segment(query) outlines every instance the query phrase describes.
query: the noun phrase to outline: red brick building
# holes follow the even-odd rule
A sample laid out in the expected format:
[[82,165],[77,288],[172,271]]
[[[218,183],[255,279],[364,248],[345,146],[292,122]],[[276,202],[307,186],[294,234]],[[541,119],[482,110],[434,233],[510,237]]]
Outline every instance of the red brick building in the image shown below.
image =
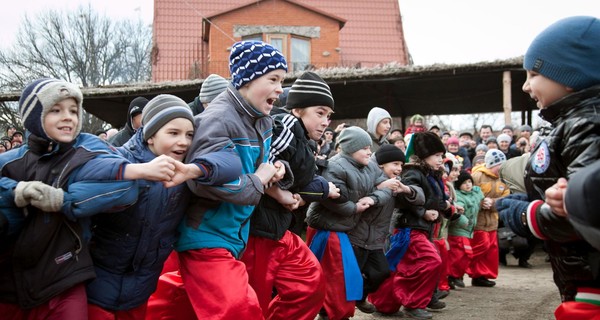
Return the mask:
[[370,67],[395,61],[403,66],[409,64],[409,56],[404,40],[398,0],[346,1],[282,0],[247,1],[233,0],[155,0],[153,53],[152,57],[153,69],[152,79],[156,82],[203,78],[213,72],[229,78],[228,62],[229,50],[234,42],[245,39],[254,39],[269,42],[281,50],[286,57],[292,72],[308,68],[351,67]]

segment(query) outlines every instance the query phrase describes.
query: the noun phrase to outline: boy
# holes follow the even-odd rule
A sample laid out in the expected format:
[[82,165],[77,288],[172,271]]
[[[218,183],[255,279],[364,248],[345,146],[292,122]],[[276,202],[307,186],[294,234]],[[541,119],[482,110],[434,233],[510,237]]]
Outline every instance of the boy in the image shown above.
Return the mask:
[[382,108],[374,107],[369,112],[367,118],[367,131],[370,135],[372,139],[372,152],[376,152],[382,145],[389,143],[387,139],[390,130],[392,125],[392,120],[391,116],[388,111]]
[[144,108],[148,101],[145,97],[140,96],[133,99],[130,103],[128,110],[126,123],[124,127],[107,141],[116,147],[122,146],[131,138],[141,125],[141,115]]
[[449,258],[448,281],[451,288],[459,287],[464,288],[463,276],[470,263],[473,253],[470,242],[473,236],[474,227],[477,223],[477,216],[480,209],[480,205],[484,197],[479,186],[473,186],[473,179],[467,171],[461,171],[457,179],[454,183],[456,192],[456,205],[463,208],[463,212],[460,218],[450,223],[448,230],[448,240],[450,249],[448,254]]
[[281,163],[267,164],[270,149],[272,130],[272,119],[268,116],[275,102],[283,90],[281,85],[287,71],[285,56],[269,44],[258,41],[241,41],[232,46],[230,57],[230,67],[232,82],[226,91],[217,96],[206,110],[195,117],[196,132],[186,159],[191,160],[210,152],[232,149],[238,154],[242,162],[242,175],[236,180],[221,187],[206,186],[191,180],[188,185],[195,196],[179,228],[181,235],[175,247],[179,254],[181,275],[196,314],[199,319],[264,319],[255,291],[248,285],[248,274],[245,266],[239,259],[244,251],[248,240],[250,215],[265,191],[265,185],[279,180],[285,172]]
[[525,54],[523,65],[528,72],[523,88],[537,103],[542,118],[552,124],[553,128],[540,143],[536,143],[527,166],[525,181],[528,196],[514,195],[496,204],[504,220],[517,234],[524,236],[531,234],[544,240],[554,272],[554,279],[564,302],[576,300],[581,288],[587,287],[596,290],[600,288],[598,251],[578,236],[567,219],[556,216],[548,206],[543,204],[544,192],[555,184],[560,177],[568,177],[600,159],[600,140],[598,135],[600,107],[600,71],[597,62],[600,57],[600,19],[587,16],[576,16],[557,21],[536,36]]
[[495,282],[488,279],[494,279],[498,277],[499,258],[497,233],[498,225],[498,213],[492,204],[498,199],[507,196],[510,192],[509,188],[500,180],[498,173],[503,163],[506,162],[506,157],[502,151],[498,149],[491,149],[486,152],[485,161],[485,165],[481,166],[477,166],[473,168],[472,177],[474,184],[480,188],[486,198],[481,205],[481,209],[478,214],[473,236],[471,240],[471,245],[473,252],[473,257],[469,266],[467,272],[472,279],[472,286],[492,287],[495,286]]
[[[394,209],[394,200],[379,208],[372,208],[362,213],[357,224],[348,234],[364,280],[363,298],[356,303],[356,307],[364,313],[372,313],[376,311],[375,306],[366,300],[368,294],[376,291],[379,286],[389,275],[389,266],[384,253],[384,247],[389,235],[390,222]],[[390,144],[382,146],[375,154],[375,159],[387,179],[376,187],[381,190],[386,188],[391,190],[394,196],[402,196],[412,203],[423,203],[424,199],[421,189],[417,187],[404,185],[400,180],[400,176],[405,159],[404,153],[398,148]]]
[[4,200],[2,214],[10,217],[6,242],[3,240],[2,253],[3,259],[0,263],[0,314],[13,316],[17,319],[23,318],[88,319],[87,302],[84,283],[94,278],[95,274],[88,246],[90,236],[89,217],[96,213],[121,209],[134,203],[138,194],[137,182],[122,180],[143,178],[148,171],[148,179],[160,181],[168,180],[174,175],[173,164],[167,159],[159,159],[142,167],[130,164],[127,160],[114,154],[107,144],[94,135],[80,133],[82,125],[82,93],[78,87],[62,80],[43,78],[32,82],[25,87],[19,101],[19,111],[25,128],[30,132],[27,145],[0,155],[1,178],[0,183],[0,195]]
[[371,160],[371,136],[364,130],[358,127],[349,127],[341,131],[337,140],[341,151],[330,159],[329,163],[323,172],[323,177],[340,189],[340,197],[336,199],[329,199],[311,204],[307,214],[307,222],[309,227],[307,231],[307,243],[320,261],[326,281],[326,294],[321,317],[325,312],[329,319],[341,319],[353,316],[355,311],[355,301],[363,299],[363,278],[349,238],[347,233],[354,229],[362,216],[368,209],[379,210],[391,200],[391,191],[388,187],[378,191],[377,185],[386,180],[376,163]]
[[[89,316],[93,320],[129,318],[134,319],[145,319],[147,300],[155,290],[160,273],[177,237],[176,230],[184,215],[190,196],[189,190],[184,183],[167,188],[160,182],[141,180],[137,181],[140,186],[138,201],[123,212],[107,213],[94,217],[92,244],[91,251],[97,277],[87,285]],[[125,145],[116,149],[120,154],[133,163],[147,163],[159,157],[167,156],[173,159],[178,176],[174,176],[165,186],[170,186],[188,179],[197,179],[198,183],[219,185],[237,178],[241,171],[241,163],[233,152],[224,151],[207,154],[185,165],[182,163],[190,146],[194,131],[192,112],[184,101],[173,95],[164,94],[157,96],[148,102],[142,113],[142,126]]]
[[[275,123],[271,151],[271,161],[282,160],[287,162],[294,177],[293,183],[284,190],[271,190],[280,186],[272,186],[262,198],[252,214],[247,248],[241,260],[245,263],[248,272],[250,284],[256,292],[265,318],[270,319],[313,319],[321,307],[325,296],[325,282],[319,262],[300,237],[288,230],[293,220],[292,209],[310,202],[339,197],[339,190],[320,176],[316,176],[316,159],[309,145],[310,141],[318,141],[326,128],[334,111],[334,101],[328,85],[314,72],[305,72],[294,82],[289,91],[285,108],[291,113],[280,113],[274,116]],[[287,193],[283,198],[293,199],[291,203],[284,201],[278,202],[282,198],[275,193]],[[273,298],[273,288],[276,288],[277,296]]]
[[[454,210],[444,191],[444,186],[441,178],[442,158],[446,150],[444,144],[434,132],[418,132],[413,134],[408,147],[409,163],[405,165],[402,175],[402,182],[406,185],[416,185],[422,189],[425,197],[425,204],[419,205],[402,201],[396,204],[401,214],[392,222],[395,228],[394,237],[403,239],[397,242],[393,239],[391,248],[387,255],[390,267],[394,269],[391,276],[384,281],[376,292],[368,296],[370,300],[380,312],[392,314],[398,311],[404,305],[404,312],[411,317],[423,319],[428,319],[433,316],[426,308],[430,303],[438,283],[442,262],[436,247],[432,242],[431,236],[435,222],[443,215],[449,218]],[[398,255],[392,257],[392,252]],[[404,248],[394,248],[398,246]]]

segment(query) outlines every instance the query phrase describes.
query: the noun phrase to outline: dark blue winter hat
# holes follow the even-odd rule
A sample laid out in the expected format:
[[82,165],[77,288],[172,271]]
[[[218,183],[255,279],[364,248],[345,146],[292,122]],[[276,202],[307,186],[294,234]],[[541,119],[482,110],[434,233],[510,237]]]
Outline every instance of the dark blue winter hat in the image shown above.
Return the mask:
[[229,59],[229,65],[233,84],[236,89],[240,88],[244,85],[274,70],[281,69],[287,72],[287,63],[285,58],[280,51],[269,44],[261,41],[243,41],[233,44]]
[[78,117],[79,119],[75,134],[75,138],[80,133],[82,126],[82,106],[83,96],[79,87],[69,82],[57,79],[47,78],[41,78],[28,84],[23,91],[19,100],[19,112],[24,128],[37,136],[46,139],[50,139],[46,134],[43,124],[43,119],[49,112],[52,107],[64,99],[74,98],[78,105]]
[[524,57],[523,67],[527,70],[536,72],[552,80],[578,91],[585,88],[600,84],[600,69],[598,65],[600,58],[600,20],[594,17],[586,16],[576,16],[560,20],[549,26],[536,37],[530,45]]

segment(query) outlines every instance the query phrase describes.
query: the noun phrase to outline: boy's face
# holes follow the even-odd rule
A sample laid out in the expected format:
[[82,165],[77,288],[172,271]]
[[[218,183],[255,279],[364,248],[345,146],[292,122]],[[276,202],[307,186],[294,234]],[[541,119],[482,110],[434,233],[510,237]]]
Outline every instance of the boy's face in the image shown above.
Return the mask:
[[460,190],[466,192],[470,192],[472,191],[473,183],[471,179],[466,179],[460,186]]
[[142,113],[139,113],[132,117],[132,121],[131,119],[133,129],[136,130],[141,127],[142,123]]
[[149,148],[156,156],[165,155],[169,156],[174,159],[179,161],[183,161],[191,144],[194,132],[194,130],[192,122],[184,118],[175,118],[167,123],[157,131],[157,133],[147,140]]
[[273,107],[273,105],[283,91],[282,86],[283,80],[285,76],[285,70],[278,69],[270,72],[248,83],[239,89],[240,93],[249,104],[265,115],[269,115]]
[[331,131],[328,131],[324,132],[323,136],[325,140],[325,141],[330,142],[334,141],[333,140],[333,132]]
[[440,170],[443,164],[443,157],[442,159],[443,154],[444,153],[440,152],[429,156],[424,159],[424,162],[431,167],[432,170],[437,171],[435,170]]
[[322,137],[325,130],[330,123],[329,119],[333,111],[330,107],[324,106],[315,106],[311,107],[305,108],[298,109],[300,108],[293,109],[292,112],[295,116],[301,119],[304,126],[310,139],[317,141]]
[[554,81],[536,72],[531,71],[527,71],[527,77],[522,89],[524,92],[528,93],[533,100],[536,101],[536,104],[539,109],[544,109],[561,98],[573,92],[572,89]]
[[63,143],[68,143],[74,141],[79,119],[79,107],[75,99],[69,98],[61,101],[51,107],[49,111],[45,116],[43,120],[43,127],[47,136],[53,140]]
[[382,165],[380,165],[380,167],[384,173],[388,178],[394,178],[399,177],[402,171],[402,167],[403,163],[400,161],[393,161],[391,162],[385,163]]
[[396,130],[392,132],[391,131],[389,138],[392,139],[402,139],[403,137],[402,138],[402,133],[400,131]]
[[22,143],[23,140],[23,136],[19,133],[15,133],[14,135],[13,133],[12,140],[16,142]]
[[387,135],[389,132],[391,128],[391,119],[387,118],[385,118],[379,122],[376,128],[376,133],[378,137],[382,137]]
[[368,165],[372,154],[370,146],[367,146],[355,152],[351,155],[353,159],[357,161],[360,164],[366,166]]

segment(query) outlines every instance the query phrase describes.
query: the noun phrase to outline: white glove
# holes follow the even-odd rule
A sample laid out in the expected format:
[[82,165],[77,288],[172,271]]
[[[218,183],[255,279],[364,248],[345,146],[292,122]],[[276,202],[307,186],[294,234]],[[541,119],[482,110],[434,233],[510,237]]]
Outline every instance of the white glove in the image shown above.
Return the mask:
[[44,185],[41,181],[19,181],[14,191],[14,200],[17,207],[25,207],[31,203],[31,197],[38,193],[35,192],[36,186],[41,184]]

